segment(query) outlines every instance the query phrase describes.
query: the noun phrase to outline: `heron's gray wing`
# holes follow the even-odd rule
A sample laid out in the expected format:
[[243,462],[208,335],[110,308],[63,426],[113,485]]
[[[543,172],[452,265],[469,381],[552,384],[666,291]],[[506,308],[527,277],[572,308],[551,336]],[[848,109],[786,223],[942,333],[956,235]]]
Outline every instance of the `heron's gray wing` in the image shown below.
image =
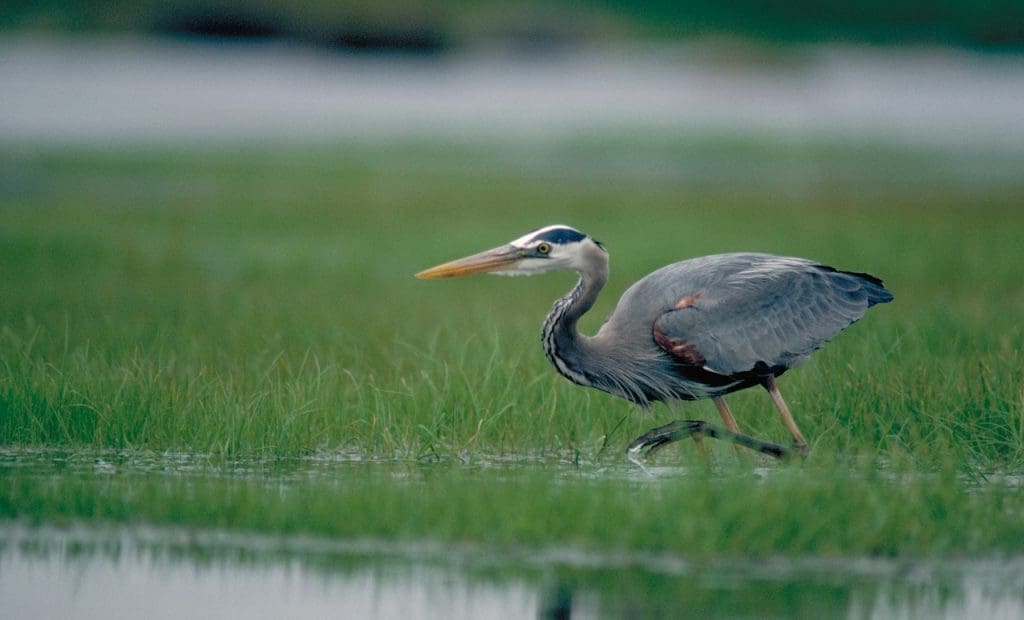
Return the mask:
[[848,273],[796,259],[779,259],[773,262],[769,261],[726,275],[718,282],[687,294],[676,303],[675,308],[659,316],[654,323],[654,336],[659,346],[686,363],[726,375],[790,367],[799,363],[844,328],[861,317],[869,306],[892,298],[877,279],[865,274]]

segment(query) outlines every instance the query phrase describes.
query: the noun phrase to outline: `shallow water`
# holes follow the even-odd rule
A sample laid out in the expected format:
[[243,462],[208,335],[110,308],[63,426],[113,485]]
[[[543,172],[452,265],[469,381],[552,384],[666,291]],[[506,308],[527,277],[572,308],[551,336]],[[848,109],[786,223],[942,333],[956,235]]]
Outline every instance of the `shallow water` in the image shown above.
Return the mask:
[[254,618],[303,617],[404,618],[559,617],[606,618],[645,616],[699,617],[1024,618],[1024,561],[1002,560],[914,564],[862,559],[780,559],[763,562],[693,563],[671,557],[641,564],[636,558],[579,554],[567,550],[494,556],[483,551],[426,543],[400,546],[380,541],[345,542],[164,529],[42,528],[8,525],[0,529],[0,595],[7,618],[103,618],[110,617],[189,618],[240,617]]
[[[624,551],[610,540],[605,551],[588,551],[572,546],[522,547],[401,539],[367,539],[144,525],[117,525],[103,521],[70,521],[59,515],[36,526],[23,521],[0,521],[0,597],[6,618],[192,617],[325,617],[392,618],[569,617],[586,618],[673,617],[1024,618],[1024,557],[962,560],[898,560],[857,557],[781,557],[766,559],[696,559],[683,555]],[[364,460],[355,455],[322,455],[305,459],[225,462],[185,453],[87,452],[0,450],[0,476],[38,485],[71,478],[126,494],[182,480],[197,482],[221,479],[227,489],[259,479],[261,492],[277,493],[309,483],[327,492],[354,477],[369,476],[373,485],[395,484],[415,491],[423,477],[457,474],[493,481],[552,472],[560,484],[608,478],[650,490],[677,483],[680,477],[709,474],[670,462],[644,470],[628,464],[577,463],[550,459],[476,457],[462,464]],[[760,468],[752,473],[760,479],[785,474],[785,468]]]

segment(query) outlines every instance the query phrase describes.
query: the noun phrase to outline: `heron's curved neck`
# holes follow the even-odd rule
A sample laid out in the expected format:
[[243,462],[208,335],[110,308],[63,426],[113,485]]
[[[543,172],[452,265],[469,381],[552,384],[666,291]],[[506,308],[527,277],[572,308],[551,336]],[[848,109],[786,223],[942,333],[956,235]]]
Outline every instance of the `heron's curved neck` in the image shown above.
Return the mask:
[[593,384],[586,374],[587,337],[580,334],[577,327],[579,318],[592,307],[607,279],[607,262],[596,264],[592,270],[579,270],[579,280],[573,289],[555,302],[544,323],[542,331],[542,341],[546,355],[560,374],[579,384],[586,385]]

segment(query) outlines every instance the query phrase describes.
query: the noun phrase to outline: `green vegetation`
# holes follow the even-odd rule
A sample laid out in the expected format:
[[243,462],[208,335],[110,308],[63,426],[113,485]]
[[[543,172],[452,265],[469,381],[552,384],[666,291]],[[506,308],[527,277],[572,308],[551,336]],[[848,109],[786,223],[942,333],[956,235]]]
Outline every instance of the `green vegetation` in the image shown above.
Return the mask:
[[266,0],[182,2],[171,5],[153,0],[93,2],[12,0],[0,12],[0,28],[35,31],[159,33],[289,39],[365,50],[367,46],[431,53],[482,41],[504,40],[523,49],[546,50],[560,45],[631,38],[680,38],[704,35],[727,35],[772,42],[823,42],[846,41],[893,44],[908,43],[967,45],[985,48],[1019,48],[1024,42],[1024,7],[1013,0],[997,0],[981,3],[964,0],[936,0],[925,5],[910,0],[848,3],[787,0],[771,3],[745,1],[726,3],[697,0],[683,2],[622,0],[598,0],[590,3],[544,2],[451,1],[430,3],[407,0],[329,2],[325,0],[305,0],[285,4]]
[[[104,152],[6,148],[0,167],[0,446],[0,516],[38,521],[96,520],[408,540],[425,538],[499,545],[610,547],[704,555],[785,554],[934,555],[1020,553],[1024,536],[1019,476],[1024,447],[1023,331],[1019,260],[1024,232],[1019,181],[966,182],[956,162],[936,155],[869,148],[692,140],[677,148],[613,140],[510,150],[426,145]],[[431,264],[506,241],[535,226],[555,222],[574,224],[605,242],[612,254],[611,284],[583,329],[593,331],[629,283],[662,264],[691,255],[745,249],[806,256],[882,276],[897,298],[842,334],[805,366],[779,381],[813,450],[805,464],[770,465],[755,478],[727,446],[712,446],[709,472],[688,443],[657,455],[657,465],[685,465],[666,476],[623,475],[623,449],[634,436],[673,417],[717,417],[707,402],[655,408],[648,418],[610,396],[571,385],[550,370],[539,346],[538,327],[551,302],[571,285],[571,276],[419,282],[411,274]],[[781,442],[787,435],[765,396],[752,390],[731,399],[742,429]],[[61,453],[81,463],[117,461],[112,470],[50,467]],[[694,161],[729,161],[708,179],[687,174]],[[139,454],[158,455],[151,469],[132,466]],[[766,170],[805,171],[774,183]],[[349,459],[361,464],[325,469],[323,464]],[[180,454],[195,468],[168,465]]]
[[[595,469],[531,464],[469,466],[460,464],[326,463],[284,466],[247,463],[242,471],[228,466],[200,475],[171,460],[162,462],[163,472],[134,472],[132,462],[114,457],[97,467],[85,457],[79,466],[65,464],[52,477],[14,475],[0,481],[0,518],[26,518],[35,523],[90,521],[129,524],[143,522],[203,529],[214,528],[287,535],[304,534],[351,539],[372,539],[408,543],[426,540],[487,545],[512,552],[549,547],[613,553],[661,553],[698,559],[721,557],[761,558],[778,554],[831,557],[858,555],[910,558],[971,554],[1019,554],[1024,552],[1024,534],[1018,486],[997,479],[986,483],[983,492],[965,493],[950,471],[898,481],[870,466],[851,472],[847,466],[777,470],[757,477],[739,467],[725,467],[721,476],[676,468],[652,478],[623,466]],[[43,465],[36,473],[55,472],[53,466]]]

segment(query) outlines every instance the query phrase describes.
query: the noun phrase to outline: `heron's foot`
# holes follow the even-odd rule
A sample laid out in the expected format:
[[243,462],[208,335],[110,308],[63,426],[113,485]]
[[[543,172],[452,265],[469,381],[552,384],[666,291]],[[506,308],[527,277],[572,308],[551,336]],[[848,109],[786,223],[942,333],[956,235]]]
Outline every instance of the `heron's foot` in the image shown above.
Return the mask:
[[627,450],[627,455],[631,461],[638,462],[640,457],[647,459],[666,445],[688,437],[695,437],[696,442],[701,440],[697,437],[704,429],[706,423],[699,420],[676,420],[665,425],[652,429],[636,439],[630,444]]
[[[701,420],[677,420],[651,430],[634,440],[627,449],[627,457],[632,461],[638,463],[643,459],[649,458],[655,453],[668,444],[690,437],[699,443],[704,436],[731,441],[735,444],[777,459],[786,459],[793,455],[793,451],[783,446],[717,427]],[[795,448],[802,456],[806,456],[806,446],[799,447]]]
[[806,443],[794,442],[793,450],[799,455],[802,460],[806,459],[809,453],[809,445]]

